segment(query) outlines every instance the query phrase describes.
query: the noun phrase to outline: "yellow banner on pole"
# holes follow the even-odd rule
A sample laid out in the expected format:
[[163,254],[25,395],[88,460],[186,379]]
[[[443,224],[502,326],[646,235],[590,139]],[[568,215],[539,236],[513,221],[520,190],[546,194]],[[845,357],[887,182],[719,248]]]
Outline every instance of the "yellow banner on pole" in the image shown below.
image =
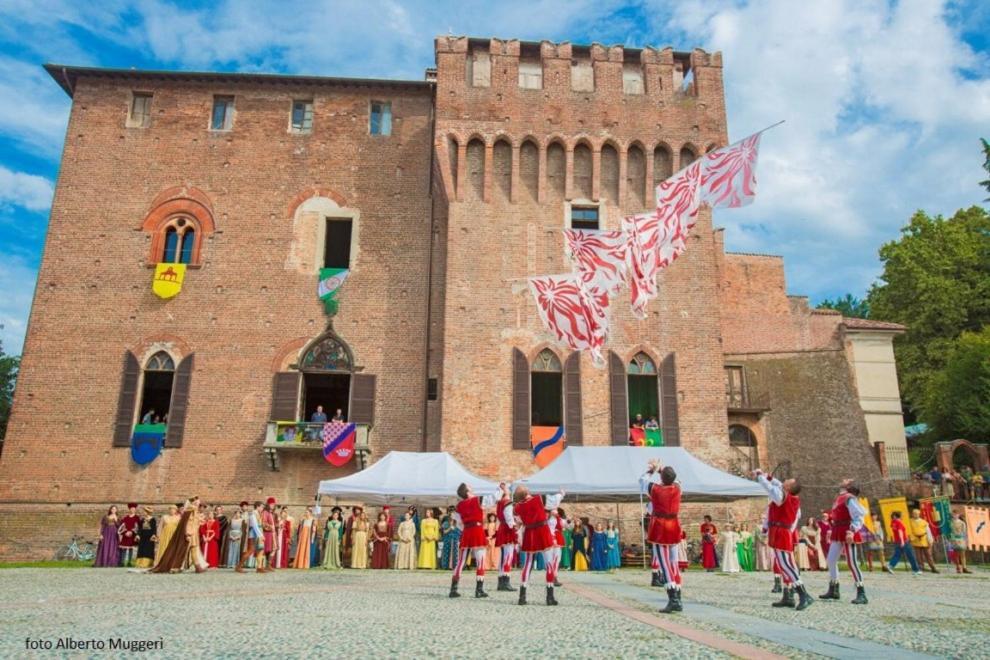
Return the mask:
[[901,513],[901,518],[905,525],[910,517],[906,498],[902,496],[893,498],[883,498],[878,500],[885,531],[885,535],[887,539],[893,539],[893,533],[891,527],[891,513],[897,511]]
[[172,263],[160,263],[156,265],[153,281],[152,289],[155,294],[161,298],[168,299],[177,295],[181,290],[186,270],[186,264]]

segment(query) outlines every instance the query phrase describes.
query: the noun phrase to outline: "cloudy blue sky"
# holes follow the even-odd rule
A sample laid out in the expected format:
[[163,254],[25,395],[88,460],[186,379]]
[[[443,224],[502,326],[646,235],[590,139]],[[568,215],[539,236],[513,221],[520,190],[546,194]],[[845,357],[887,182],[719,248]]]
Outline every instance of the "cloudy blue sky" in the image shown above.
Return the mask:
[[70,101],[40,67],[45,62],[114,67],[276,72],[422,79],[424,68],[432,65],[432,37],[445,33],[614,44],[698,47],[723,51],[730,135],[734,139],[782,118],[787,123],[764,137],[760,170],[760,196],[752,207],[717,212],[716,223],[726,227],[728,249],[785,255],[790,292],[810,295],[813,301],[847,292],[862,296],[879,272],[876,248],[893,237],[915,209],[944,214],[982,201],[979,136],[990,137],[990,3],[983,0],[818,0],[812,4],[785,0],[700,0],[617,2],[607,0],[391,1],[385,0],[284,2],[275,0],[137,1],[3,0],[0,4],[0,265],[0,341],[14,354],[21,348],[43,244]]

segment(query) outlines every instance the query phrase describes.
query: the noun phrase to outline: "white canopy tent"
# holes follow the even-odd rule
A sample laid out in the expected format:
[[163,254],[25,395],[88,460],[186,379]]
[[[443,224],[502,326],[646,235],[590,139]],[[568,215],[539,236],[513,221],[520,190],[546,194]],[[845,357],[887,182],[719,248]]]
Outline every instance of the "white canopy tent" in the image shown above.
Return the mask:
[[528,486],[533,493],[552,493],[562,490],[566,493],[566,500],[573,502],[640,502],[639,478],[646,472],[648,460],[658,458],[662,464],[671,466],[676,470],[684,502],[717,502],[749,497],[766,497],[766,492],[757,483],[724,472],[705,463],[681,447],[624,447],[620,446],[588,447],[571,446],[564,450],[560,456],[544,469],[516,483]]
[[332,497],[338,500],[358,502],[371,505],[398,504],[409,504],[437,506],[457,501],[456,490],[461,483],[466,483],[478,494],[494,493],[498,488],[498,483],[487,480],[471,473],[446,452],[425,453],[392,451],[365,470],[337,479],[324,480],[319,483],[318,494]]

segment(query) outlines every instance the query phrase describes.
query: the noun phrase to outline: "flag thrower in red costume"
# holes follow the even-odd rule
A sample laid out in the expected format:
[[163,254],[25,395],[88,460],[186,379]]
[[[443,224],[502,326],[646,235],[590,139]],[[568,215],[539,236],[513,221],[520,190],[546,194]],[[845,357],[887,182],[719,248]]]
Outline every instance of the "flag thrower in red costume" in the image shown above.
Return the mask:
[[524,529],[521,547],[521,551],[526,553],[526,559],[522,570],[518,604],[527,605],[526,594],[528,581],[536,552],[542,552],[546,567],[546,605],[557,605],[554,595],[555,567],[553,559],[554,536],[548,524],[547,509],[556,509],[564,496],[563,492],[546,497],[546,502],[540,495],[532,495],[525,486],[518,486],[513,493],[512,515],[520,521]]
[[462,529],[458,559],[453,574],[449,596],[453,598],[459,597],[458,588],[461,573],[466,562],[468,553],[473,553],[476,567],[476,583],[475,598],[484,598],[488,596],[483,587],[485,570],[484,568],[487,540],[484,530],[484,509],[495,506],[498,500],[497,494],[493,493],[480,497],[475,495],[469,485],[461,483],[456,491],[460,500],[456,507],[454,519],[458,527]]
[[830,516],[832,526],[831,539],[827,560],[830,582],[828,592],[819,597],[824,600],[839,600],[838,561],[839,555],[844,552],[857,589],[857,595],[852,604],[868,604],[863,583],[863,577],[858,565],[857,546],[861,541],[859,533],[864,524],[866,512],[858,500],[860,489],[851,479],[846,479],[840,485],[840,491],[833,505]]
[[515,526],[515,521],[512,515],[511,495],[506,484],[502,481],[499,485],[500,498],[496,505],[496,513],[498,524],[496,532],[495,543],[500,552],[499,573],[497,591],[515,591],[510,582],[510,573],[515,554],[517,539],[517,532]]
[[[802,583],[799,570],[794,560],[795,534],[801,514],[799,494],[802,488],[797,479],[791,478],[781,482],[775,478],[768,479],[762,471],[758,469],[754,473],[756,480],[768,492],[769,500],[767,515],[768,543],[774,554],[775,567],[779,568],[783,581],[783,594],[781,600],[773,604],[774,607],[794,607],[799,611],[807,608],[813,601]],[[795,591],[800,599],[795,605],[794,596]]]
[[659,612],[670,613],[682,611],[681,596],[681,578],[678,560],[678,549],[682,534],[679,518],[681,499],[681,488],[676,482],[676,473],[672,466],[662,466],[658,460],[650,459],[647,471],[640,479],[641,489],[650,497],[650,521],[648,539],[652,546],[655,578],[653,584],[659,583],[665,587],[668,597],[668,604]]

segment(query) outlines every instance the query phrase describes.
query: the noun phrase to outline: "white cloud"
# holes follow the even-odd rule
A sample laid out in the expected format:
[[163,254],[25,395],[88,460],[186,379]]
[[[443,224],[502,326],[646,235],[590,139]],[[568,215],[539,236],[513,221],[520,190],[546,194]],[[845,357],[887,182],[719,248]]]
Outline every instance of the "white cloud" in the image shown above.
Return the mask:
[[4,292],[0,297],[0,341],[6,354],[19,355],[22,349],[37,276],[37,269],[29,266],[24,260],[17,256],[0,253],[0,260],[4,264],[0,271],[0,291]]
[[716,223],[725,225],[728,249],[784,253],[790,290],[818,297],[848,291],[861,296],[880,271],[876,251],[883,242],[893,240],[916,208],[948,215],[985,197],[977,184],[982,174],[978,138],[990,125],[990,82],[982,65],[984,61],[959,38],[947,20],[945,3],[928,0],[798,3],[787,0],[754,0],[746,4],[697,2],[680,3],[662,29],[685,35],[689,41],[723,53],[730,137],[736,139],[782,118],[787,123],[765,135],[761,156],[760,193],[753,207],[716,212]]
[[28,151],[52,160],[57,159],[63,142],[70,104],[64,93],[39,64],[31,64],[5,56],[0,56],[0,134],[13,140]]
[[50,207],[53,191],[52,183],[45,177],[12,171],[0,165],[0,208],[6,205],[10,205],[22,207],[30,211],[45,211]]

